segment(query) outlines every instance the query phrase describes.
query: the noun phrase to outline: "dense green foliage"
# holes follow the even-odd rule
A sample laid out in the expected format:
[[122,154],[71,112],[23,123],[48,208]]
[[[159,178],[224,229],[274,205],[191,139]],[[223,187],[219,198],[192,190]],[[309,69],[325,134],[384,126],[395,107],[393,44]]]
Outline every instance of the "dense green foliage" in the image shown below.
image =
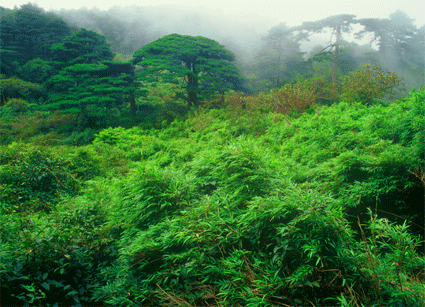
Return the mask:
[[199,105],[199,101],[206,97],[210,97],[216,93],[222,94],[227,90],[232,89],[239,90],[242,88],[241,79],[236,68],[232,62],[235,59],[234,54],[215,41],[204,37],[195,37],[172,34],[164,37],[143,47],[135,52],[132,60],[133,64],[140,64],[144,69],[139,75],[144,78],[157,78],[165,80],[169,82],[181,79],[184,81],[187,94],[186,98],[191,106],[195,106]]
[[25,211],[29,210],[34,211],[52,210],[59,201],[65,196],[75,196],[81,188],[81,184],[78,178],[90,179],[100,173],[95,161],[83,150],[78,150],[74,153],[68,151],[64,157],[59,156],[60,150],[53,151],[53,155],[44,149],[42,153],[39,148],[13,143],[2,151],[0,163],[2,176],[0,182],[2,189],[2,200],[3,209],[8,212]]
[[13,11],[6,15],[1,17],[0,28],[1,38],[0,45],[1,47],[0,52],[2,64],[1,67],[1,74],[12,76],[19,72],[19,65],[25,64],[26,62],[35,58],[40,58],[44,60],[50,60],[52,57],[50,46],[55,43],[59,43],[64,38],[72,33],[72,29],[60,18],[52,14],[48,14],[36,6],[30,3],[22,6],[19,10]]
[[131,67],[123,70],[118,69],[126,64],[111,63],[114,56],[103,37],[94,32],[83,29],[66,38],[62,44],[56,44],[51,47],[54,57],[54,63],[59,72],[45,82],[45,86],[49,93],[46,105],[42,106],[42,110],[61,110],[65,113],[76,113],[82,116],[83,127],[89,126],[96,127],[96,119],[104,117],[123,102],[123,97],[128,90],[126,88],[131,81]]
[[42,87],[38,84],[25,81],[14,77],[6,78],[0,77],[0,105],[3,105],[11,99],[15,98],[19,98],[35,102],[43,98],[43,91]]
[[[411,92],[409,96],[392,104],[376,104],[369,106],[348,98],[331,106],[317,106],[290,116],[264,110],[264,103],[283,96],[278,92],[258,97],[227,95],[227,108],[198,111],[162,129],[123,128],[107,129],[98,134],[93,144],[77,152],[52,148],[43,155],[39,149],[16,144],[5,147],[2,188],[13,199],[29,193],[38,194],[18,202],[7,201],[2,203],[2,252],[2,293],[16,298],[28,305],[47,306],[55,303],[112,306],[227,306],[303,306],[310,303],[314,305],[371,306],[424,305],[424,256],[420,251],[423,218],[420,198],[423,194],[424,130],[425,94],[424,90]],[[51,211],[36,209],[37,199]],[[48,191],[36,188],[43,182],[48,184]],[[101,171],[111,176],[95,177]]]
[[[172,34],[147,44],[131,56],[114,54],[105,37],[91,30],[73,31],[60,19],[30,4],[15,10],[0,10],[3,48],[0,81],[0,252],[1,304],[16,306],[219,306],[425,306],[425,255],[423,202],[425,178],[425,88],[404,92],[400,76],[373,64],[389,56],[388,50],[395,46],[399,60],[410,47],[416,50],[408,60],[411,78],[423,64],[417,57],[420,48],[410,38],[421,34],[401,12],[391,15],[389,20],[356,20],[350,15],[334,16],[290,30],[283,24],[270,30],[260,57],[245,73],[251,74],[244,91],[233,53],[207,37]],[[380,42],[378,51],[372,52],[371,58],[351,56],[358,46],[344,42],[341,36],[357,21],[366,26],[359,36],[372,31]],[[300,39],[329,27],[337,37],[336,43],[313,51],[307,60],[300,51]],[[133,47],[115,27],[103,17],[96,20],[94,28],[105,34],[115,49]],[[384,38],[381,25],[405,24],[405,30]],[[24,53],[27,38],[24,25],[37,41]],[[58,35],[51,31],[57,23]]]
[[[61,127],[58,131],[62,134],[70,134],[69,123],[71,119],[78,130],[98,129],[119,121],[120,116],[130,113],[134,117],[136,109],[134,93],[135,89],[134,66],[129,63],[113,61],[115,56],[104,37],[94,32],[83,29],[73,33],[63,20],[52,14],[48,14],[31,3],[2,17],[1,21],[2,59],[2,71],[0,77],[0,105],[5,105],[12,99],[21,99],[28,103],[32,106],[27,108],[32,115],[37,109],[39,118],[51,118],[58,117],[57,111],[65,117],[67,113],[75,116],[67,116],[65,128]],[[9,116],[4,124],[11,123]],[[92,136],[87,138],[85,142],[92,140]],[[33,130],[38,133],[38,128]],[[36,122],[41,120],[34,118]]]

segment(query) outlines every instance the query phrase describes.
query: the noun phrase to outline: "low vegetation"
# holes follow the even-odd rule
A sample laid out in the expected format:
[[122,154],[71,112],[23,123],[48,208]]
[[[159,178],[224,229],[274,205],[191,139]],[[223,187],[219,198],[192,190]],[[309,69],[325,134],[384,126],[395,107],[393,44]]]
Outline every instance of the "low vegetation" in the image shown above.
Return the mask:
[[[425,307],[424,201],[425,157],[425,87],[406,91],[399,76],[378,66],[394,56],[413,81],[423,73],[423,59],[419,56],[421,33],[401,11],[387,21],[379,19],[356,20],[353,15],[341,15],[289,29],[283,24],[271,29],[255,64],[241,69],[234,53],[210,38],[173,34],[134,49],[132,36],[120,39],[121,31],[109,31],[120,25],[112,21],[98,23],[98,31],[107,26],[107,37],[90,30],[72,28],[60,18],[28,3],[17,10],[1,10],[0,133],[0,263],[1,305],[8,306],[264,306]],[[379,41],[379,50],[366,50],[361,58],[352,56],[359,47],[341,40],[351,23],[358,23],[365,28],[356,35],[372,34],[384,28],[395,41]],[[308,57],[300,51],[299,39],[328,28],[336,34],[337,41]],[[394,20],[405,21],[405,32],[388,27]],[[111,50],[132,50],[130,54],[116,54]]]
[[201,108],[161,129],[136,127],[106,129],[97,134],[92,144],[78,147],[15,143],[3,146],[1,160],[2,216],[1,244],[2,298],[15,299],[15,305],[47,306],[68,305],[137,306],[357,306],[422,306],[425,298],[423,239],[423,176],[425,91],[415,89],[403,99],[389,103],[377,100],[372,104],[345,97],[330,106],[317,104],[314,100],[305,107],[304,95],[297,98],[301,108],[277,108],[300,84],[257,96],[229,93],[221,109]]

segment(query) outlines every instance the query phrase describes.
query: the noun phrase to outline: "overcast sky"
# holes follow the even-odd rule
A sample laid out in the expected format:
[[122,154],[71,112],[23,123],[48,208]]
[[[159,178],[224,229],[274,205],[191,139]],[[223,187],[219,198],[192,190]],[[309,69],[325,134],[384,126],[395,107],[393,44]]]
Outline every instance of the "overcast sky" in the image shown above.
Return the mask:
[[[313,21],[334,15],[341,14],[352,14],[357,16],[357,18],[387,18],[399,9],[407,13],[409,17],[415,19],[415,24],[419,27],[425,24],[425,0],[404,0],[400,1],[388,0],[384,1],[380,0],[327,0],[323,1],[307,0],[260,0],[256,1],[214,0],[203,1],[197,0],[182,0],[178,1],[156,0],[74,0],[70,1],[48,0],[31,1],[46,10],[73,9],[84,7],[90,8],[96,7],[102,10],[106,10],[116,5],[123,6],[137,5],[142,6],[167,5],[176,5],[195,9],[199,7],[227,15],[240,21],[248,22],[253,19],[258,18],[262,19],[266,17],[270,19],[270,25],[272,26],[285,21],[289,27],[299,25],[304,21]],[[30,2],[27,0],[23,1],[19,0],[5,0],[0,6],[11,8]]]

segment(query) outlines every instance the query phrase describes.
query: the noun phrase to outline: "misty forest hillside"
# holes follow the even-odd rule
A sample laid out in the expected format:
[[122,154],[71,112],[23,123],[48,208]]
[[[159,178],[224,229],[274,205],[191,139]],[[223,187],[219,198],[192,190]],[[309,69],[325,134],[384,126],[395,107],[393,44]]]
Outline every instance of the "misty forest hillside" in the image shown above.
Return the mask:
[[48,11],[30,3],[14,9],[0,8],[0,187],[1,193],[0,264],[1,306],[389,306],[425,306],[424,184],[425,180],[425,59],[424,26],[417,28],[408,15],[399,10],[384,19],[339,15],[290,27],[283,22],[268,29],[260,19],[251,25],[218,12],[200,12],[171,7],[114,7],[107,11],[95,9]]

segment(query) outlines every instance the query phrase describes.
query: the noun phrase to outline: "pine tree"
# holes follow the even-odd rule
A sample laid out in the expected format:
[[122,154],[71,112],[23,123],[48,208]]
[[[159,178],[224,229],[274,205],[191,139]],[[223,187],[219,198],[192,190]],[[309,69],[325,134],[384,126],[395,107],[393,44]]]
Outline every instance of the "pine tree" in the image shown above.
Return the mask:
[[241,89],[241,85],[242,81],[237,69],[233,63],[235,57],[233,53],[225,48],[216,41],[203,37],[184,36],[176,34],[172,34],[163,37],[139,49],[133,56],[132,63],[142,66],[143,70],[138,76],[143,79],[156,80],[160,79],[172,82],[183,79],[185,83],[185,87],[187,95],[186,98],[191,106],[197,106],[202,98],[210,97],[216,93],[222,93],[229,89]]
[[82,126],[91,126],[98,125],[100,119],[104,119],[110,114],[112,109],[122,106],[131,94],[132,71],[133,67],[130,63],[119,63],[111,62],[114,56],[104,37],[92,31],[82,29],[79,31],[64,39],[63,43],[54,45],[52,49],[54,62],[52,63],[59,72],[46,81],[45,85],[49,91],[48,103],[42,107],[46,110],[60,110],[64,113],[74,113],[81,117]]

